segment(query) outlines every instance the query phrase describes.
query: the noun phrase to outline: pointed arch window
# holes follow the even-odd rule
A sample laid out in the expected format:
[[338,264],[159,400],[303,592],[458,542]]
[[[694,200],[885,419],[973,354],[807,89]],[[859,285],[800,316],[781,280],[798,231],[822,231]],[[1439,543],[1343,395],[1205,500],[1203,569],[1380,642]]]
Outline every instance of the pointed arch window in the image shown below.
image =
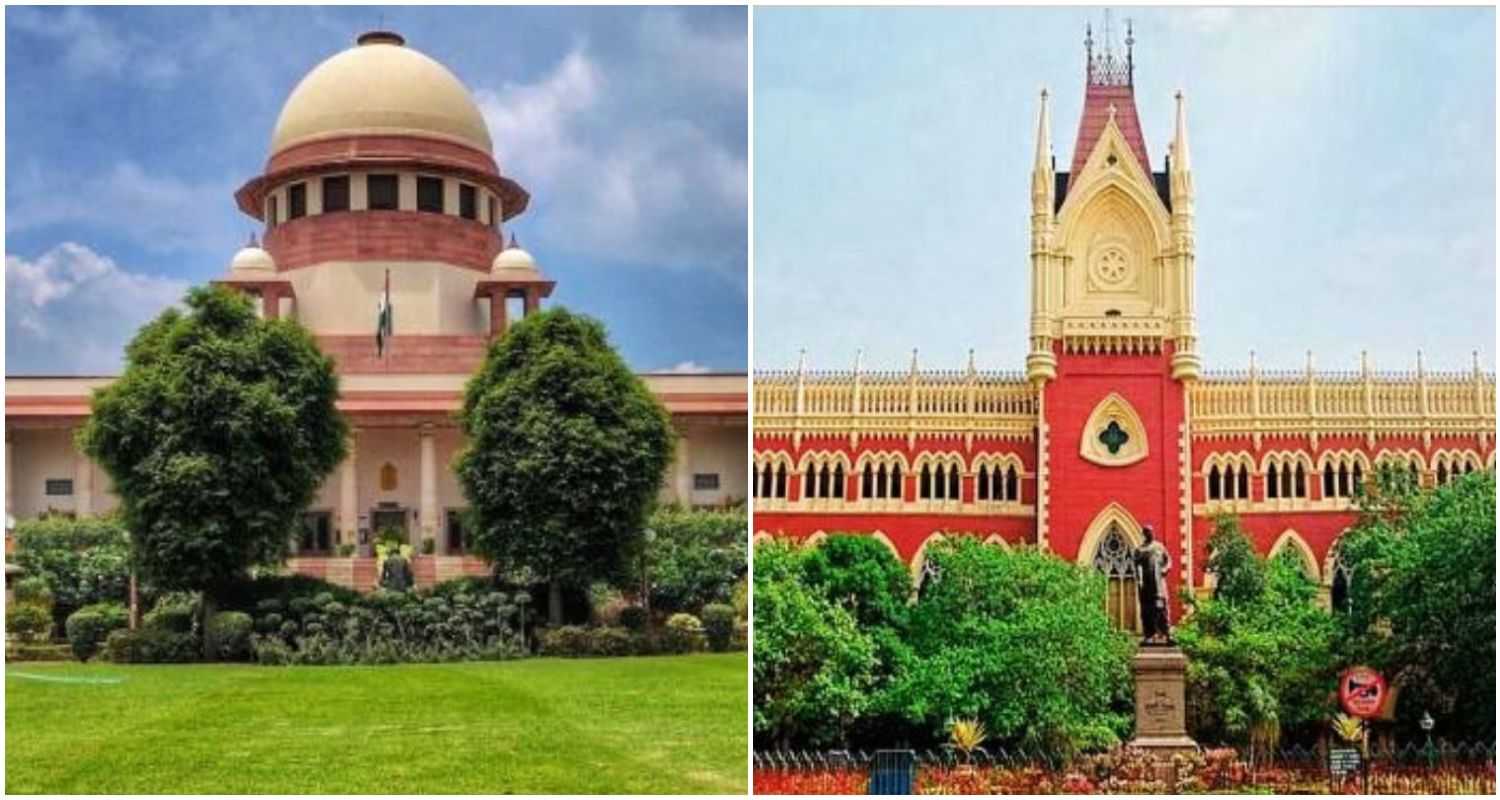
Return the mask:
[[919,497],[922,499],[931,499],[933,495],[932,488],[932,477],[930,465],[923,465],[920,475],[919,484]]
[[1218,500],[1222,498],[1221,477],[1219,467],[1215,465],[1211,467],[1208,477],[1208,486],[1207,491],[1209,500]]
[[991,473],[988,466],[986,465],[980,467],[978,474],[976,491],[977,499],[981,501],[991,500]]
[[960,473],[959,468],[955,465],[948,466],[948,486],[947,499],[952,500],[957,500],[961,499],[960,481]]
[[875,469],[873,463],[867,463],[863,471],[861,481],[861,497],[866,499],[874,497],[875,491]]
[[1020,498],[1019,491],[1019,477],[1016,468],[1012,465],[1007,469],[1005,487],[1005,499],[1011,502],[1019,502]]
[[1133,559],[1133,545],[1117,523],[1111,523],[1100,540],[1092,562],[1094,567],[1107,579],[1106,611],[1111,621],[1119,628],[1129,631],[1139,631],[1139,610]]
[[1266,495],[1267,499],[1278,499],[1284,495],[1279,482],[1280,475],[1287,474],[1279,471],[1277,465],[1273,463],[1268,466],[1266,474]]

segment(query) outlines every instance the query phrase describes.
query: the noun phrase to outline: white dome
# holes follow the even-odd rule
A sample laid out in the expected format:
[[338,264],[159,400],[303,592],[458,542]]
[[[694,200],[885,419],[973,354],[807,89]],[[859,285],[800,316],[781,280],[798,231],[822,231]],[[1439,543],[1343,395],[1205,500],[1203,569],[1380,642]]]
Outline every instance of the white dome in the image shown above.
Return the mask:
[[390,32],[370,32],[359,37],[359,44],[325,60],[306,75],[290,94],[280,113],[271,141],[272,155],[297,143],[340,135],[361,134],[416,134],[451,140],[491,153],[492,145],[486,123],[466,87],[446,67],[421,52],[404,46],[404,39]]
[[516,275],[524,273],[528,276],[536,276],[538,272],[536,262],[529,252],[517,246],[512,245],[498,253],[492,263],[491,273],[497,275]]
[[256,273],[274,273],[276,269],[274,260],[268,252],[253,244],[239,250],[232,259],[230,267],[231,274]]

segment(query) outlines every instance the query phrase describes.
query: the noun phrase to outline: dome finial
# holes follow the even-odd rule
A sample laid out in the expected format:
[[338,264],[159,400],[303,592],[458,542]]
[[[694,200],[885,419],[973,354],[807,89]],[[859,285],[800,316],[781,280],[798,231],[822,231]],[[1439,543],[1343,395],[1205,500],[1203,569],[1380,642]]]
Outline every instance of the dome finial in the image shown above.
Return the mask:
[[397,46],[404,46],[406,40],[400,34],[393,31],[382,29],[375,29],[360,34],[356,40],[356,44],[360,46],[379,44],[385,44]]
[[509,241],[505,249],[519,249],[520,247],[516,233],[512,230]]

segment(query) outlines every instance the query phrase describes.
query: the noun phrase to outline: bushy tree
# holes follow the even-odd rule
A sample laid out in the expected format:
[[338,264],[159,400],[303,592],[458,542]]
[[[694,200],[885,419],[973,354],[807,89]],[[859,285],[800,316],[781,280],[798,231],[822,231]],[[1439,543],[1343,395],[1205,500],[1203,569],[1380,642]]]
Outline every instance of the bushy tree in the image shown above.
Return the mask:
[[1360,521],[1341,541],[1341,554],[1351,569],[1349,611],[1341,616],[1344,649],[1382,670],[1402,688],[1400,714],[1413,718],[1428,710],[1438,719],[1446,736],[1491,741],[1495,734],[1495,480],[1492,471],[1464,476],[1432,491],[1406,491],[1383,476],[1375,482],[1371,501],[1363,506]]
[[666,409],[610,346],[601,323],[556,308],[527,316],[491,346],[482,365],[467,386],[459,420],[466,440],[454,467],[471,508],[470,533],[475,551],[492,561],[532,571],[550,581],[553,602],[549,603],[553,624],[561,623],[561,582],[583,587],[595,579],[619,577],[639,550],[641,534],[673,452],[674,436]]
[[908,628],[914,662],[897,677],[890,693],[890,706],[937,738],[952,719],[969,718],[982,722],[994,741],[1040,747],[1063,754],[1114,744],[1130,730],[1131,638],[1115,629],[1105,612],[1105,580],[1096,572],[1030,549],[1008,551],[965,537],[931,546],[926,553],[936,572],[912,611]]
[[75,519],[57,515],[17,522],[15,535],[16,547],[15,560],[30,580],[43,580],[52,598],[51,607],[55,622],[60,628],[72,613],[88,605],[104,602],[124,602],[127,597],[130,569],[130,540],[119,515],[111,515]]
[[1201,741],[1244,742],[1266,746],[1275,745],[1284,729],[1324,720],[1330,710],[1329,697],[1335,683],[1334,622],[1317,603],[1317,587],[1290,550],[1269,561],[1259,556],[1234,517],[1221,517],[1209,541],[1209,567],[1217,580],[1214,597],[1202,600],[1188,597],[1192,612],[1176,629],[1176,637],[1189,659],[1188,678],[1195,734]]
[[912,581],[906,567],[885,544],[867,535],[834,533],[805,552],[801,560],[801,571],[808,585],[818,588],[827,598],[849,610],[862,627],[901,627],[904,623],[912,593]]
[[785,747],[795,743],[816,747],[845,744],[851,726],[870,708],[877,666],[874,645],[850,613],[802,582],[796,568],[797,555],[787,543],[758,544],[755,551],[753,653],[754,728],[759,745]]
[[644,546],[644,557],[628,559],[629,574],[623,585],[628,588],[641,585],[640,569],[644,568],[651,587],[651,606],[654,610],[675,611],[695,611],[710,603],[730,602],[735,584],[747,571],[747,539],[748,519],[745,509],[689,509],[674,505],[655,510],[645,524],[656,536]]
[[202,590],[210,601],[218,588],[244,575],[250,566],[280,563],[286,553],[291,531],[322,481],[344,457],[347,425],[335,405],[339,388],[332,361],[318,350],[310,334],[293,320],[259,320],[248,298],[222,287],[190,289],[183,310],[170,308],[140,330],[127,347],[125,372],[116,382],[94,393],[91,416],[78,437],[83,450],[103,467],[115,484],[141,578],[161,589]]

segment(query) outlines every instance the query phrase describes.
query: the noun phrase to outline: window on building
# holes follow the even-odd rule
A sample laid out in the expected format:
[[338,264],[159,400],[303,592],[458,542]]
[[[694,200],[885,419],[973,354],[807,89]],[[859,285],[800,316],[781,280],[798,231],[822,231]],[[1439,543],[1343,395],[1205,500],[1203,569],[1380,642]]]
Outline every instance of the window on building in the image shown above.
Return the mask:
[[1298,462],[1295,472],[1295,478],[1293,488],[1296,498],[1305,498],[1307,495],[1307,484],[1304,466]]
[[777,468],[774,491],[774,498],[785,498],[787,495],[787,469],[784,463]]
[[983,501],[991,499],[991,483],[992,475],[987,465],[980,467],[977,477],[976,495],[977,499]]
[[954,500],[961,499],[960,480],[960,474],[958,466],[950,466],[948,469],[948,486],[947,499]]
[[1278,499],[1281,495],[1281,489],[1279,483],[1279,472],[1276,464],[1273,463],[1268,466],[1265,479],[1266,483],[1265,486],[1267,499]]
[[447,550],[448,554],[456,555],[466,553],[466,542],[463,527],[463,512],[459,509],[446,509],[445,522]]
[[1020,502],[1019,485],[1019,473],[1013,465],[1007,469],[1005,483],[1005,495],[1004,499],[1010,502]]
[[717,491],[720,487],[719,473],[695,473],[693,477],[693,489],[696,491]]
[[1242,500],[1250,499],[1249,484],[1249,469],[1243,466],[1238,470],[1237,480],[1238,478],[1236,497]]
[[348,211],[350,207],[350,176],[333,176],[322,178],[322,213],[327,213]]
[[72,496],[74,492],[74,483],[72,479],[46,479],[44,482],[44,494],[47,496]]
[[933,495],[932,477],[930,465],[924,465],[921,471],[919,481],[919,497],[922,499],[931,499]]
[[327,554],[332,550],[333,544],[332,533],[331,512],[325,511],[305,512],[302,517],[302,528],[300,535],[298,551],[302,554]]
[[1133,561],[1133,548],[1121,529],[1112,523],[1101,538],[1093,560],[1094,567],[1106,577],[1108,582],[1106,601],[1107,614],[1116,627],[1128,631],[1139,631],[1138,599]]
[[463,218],[473,220],[477,219],[477,188],[468,184],[459,184],[459,215]]
[[1221,476],[1218,466],[1215,465],[1211,467],[1207,480],[1207,496],[1209,500],[1218,500],[1222,498],[1221,481]]
[[288,187],[288,219],[291,220],[300,218],[306,215],[306,183],[298,182]]
[[433,177],[417,176],[417,210],[423,212],[444,214],[444,191],[442,179]]
[[266,223],[268,228],[274,228],[278,222],[278,206],[277,197],[273,195],[267,198]]
[[376,210],[397,210],[399,206],[399,180],[397,175],[391,174],[371,174],[366,177],[367,195],[367,204],[369,209]]

